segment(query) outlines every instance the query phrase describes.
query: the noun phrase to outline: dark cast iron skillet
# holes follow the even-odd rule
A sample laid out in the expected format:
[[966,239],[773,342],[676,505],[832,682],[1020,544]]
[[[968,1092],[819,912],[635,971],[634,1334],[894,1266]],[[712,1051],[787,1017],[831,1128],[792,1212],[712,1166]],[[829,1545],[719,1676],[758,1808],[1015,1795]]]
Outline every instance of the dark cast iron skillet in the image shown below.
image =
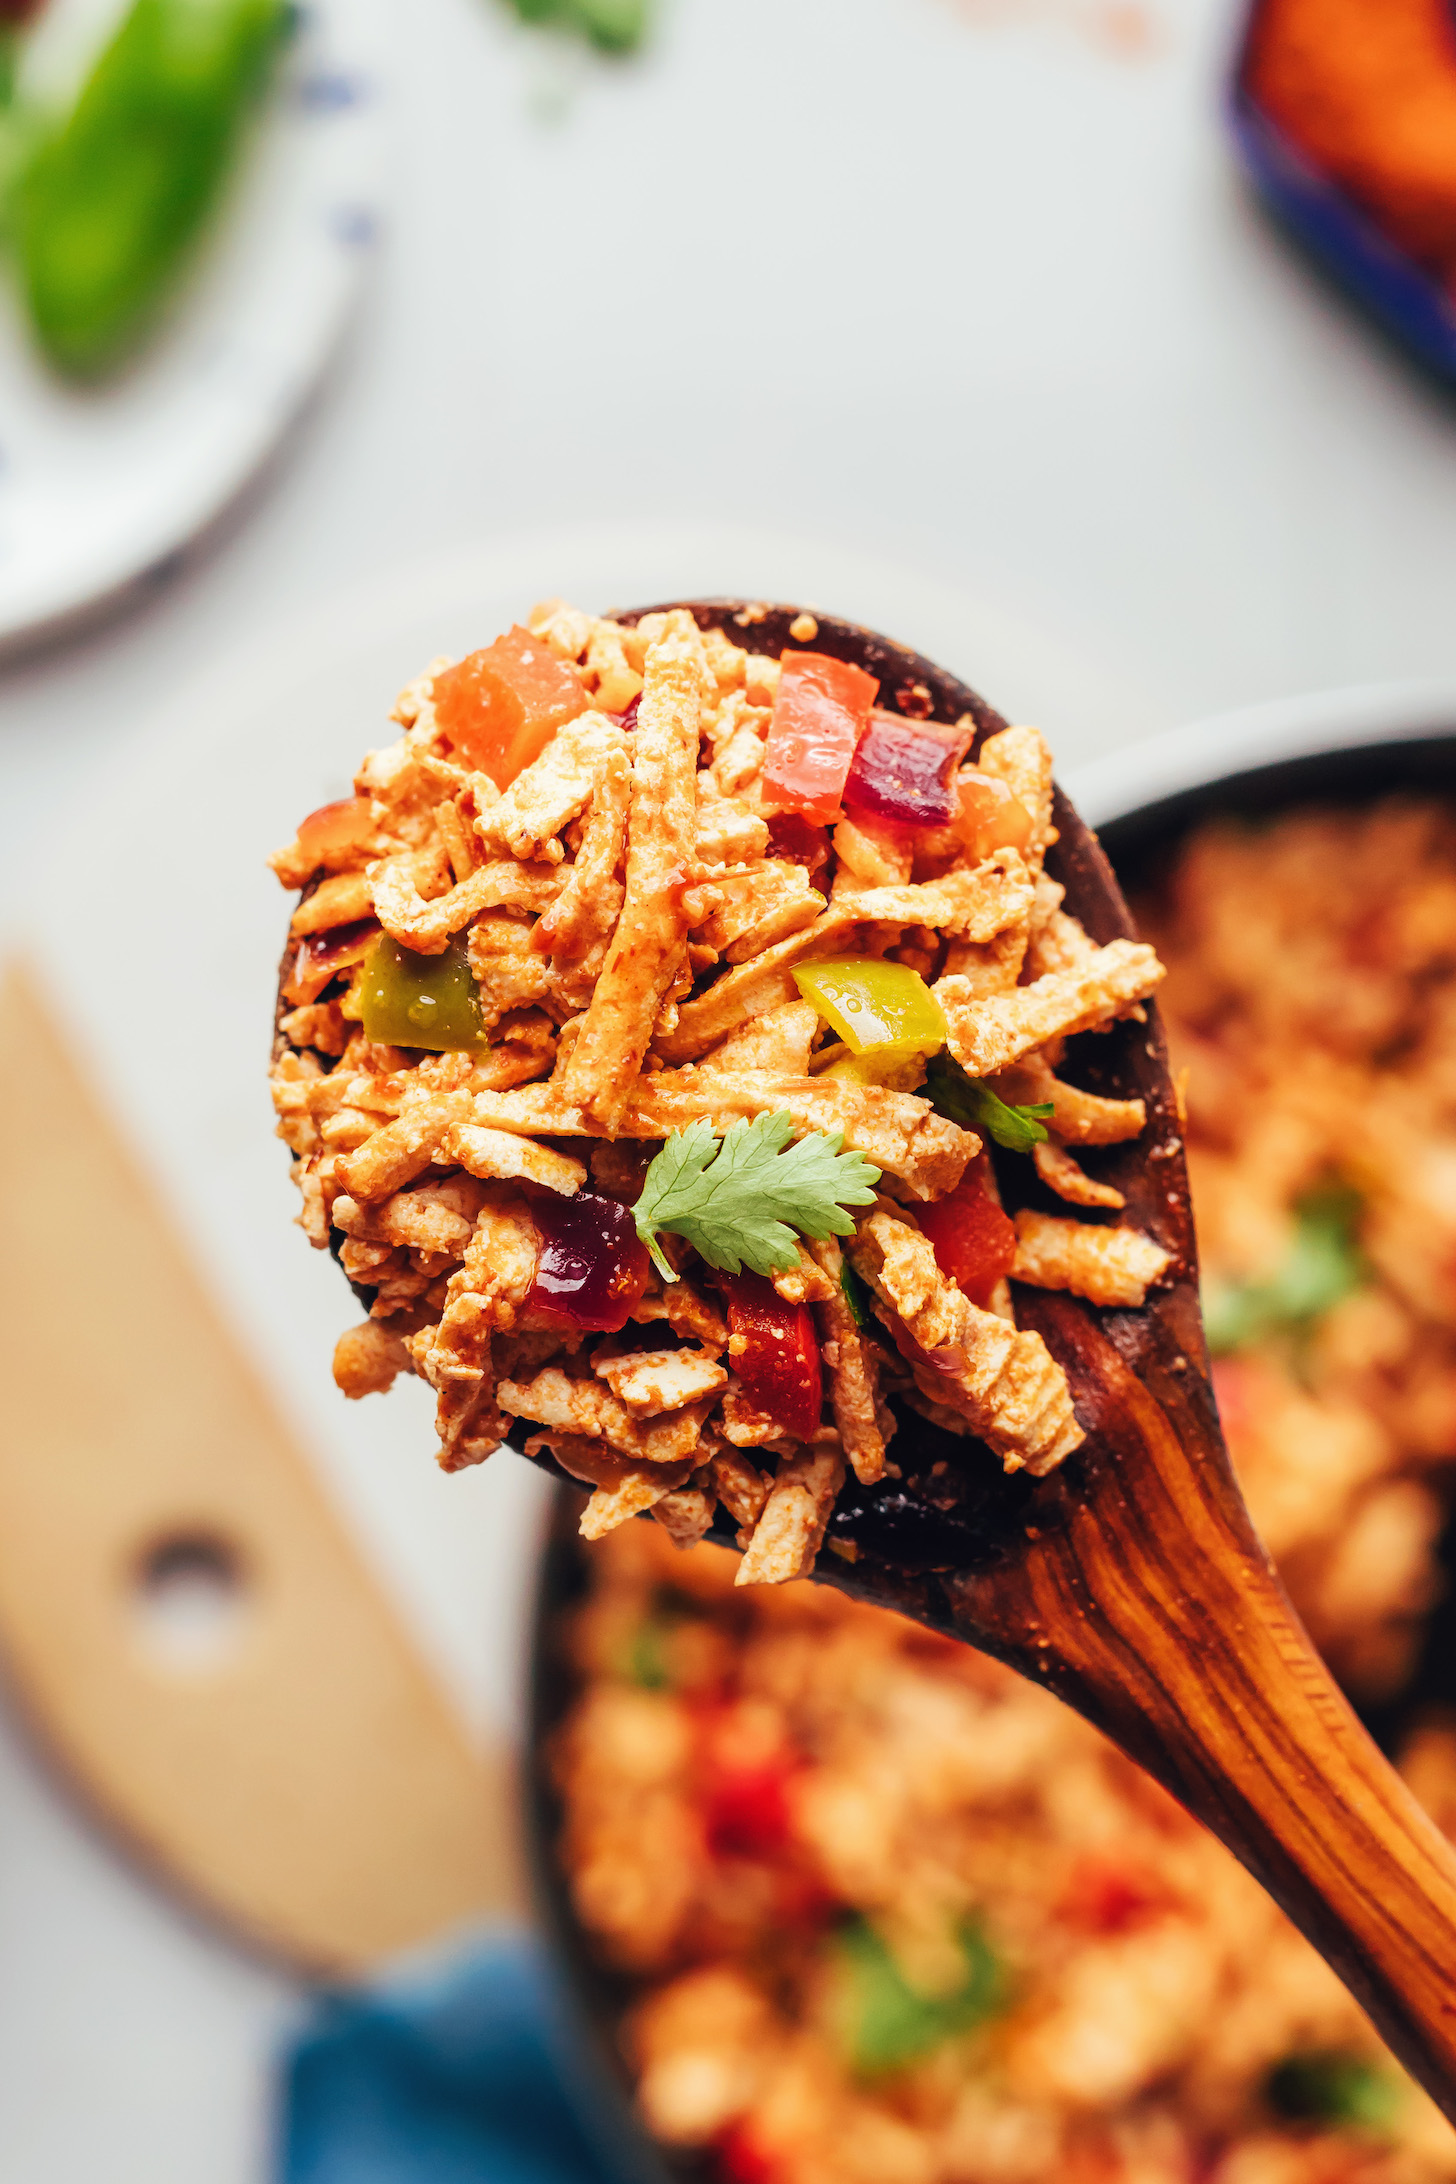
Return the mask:
[[[1178,1255],[1177,1282],[1139,1312],[1099,1311],[1070,1298],[1018,1288],[1018,1320],[1037,1327],[1068,1370],[1088,1443],[1047,1482],[1004,1481],[990,1458],[906,1412],[894,1448],[903,1479],[846,1493],[830,1531],[860,1548],[855,1566],[823,1554],[818,1575],[831,1584],[988,1650],[1063,1697],[1147,1768],[1235,1851],[1341,1973],[1404,2062],[1451,2114],[1456,2100],[1456,1862],[1318,1662],[1250,1526],[1219,1435],[1197,1305],[1195,1249],[1182,1153],[1155,1011],[1150,1022],[1073,1043],[1063,1073],[1091,1089],[1148,1100],[1151,1119],[1143,1140],[1114,1149],[1103,1170],[1128,1197],[1128,1218]],[[1048,863],[1097,941],[1134,930],[1107,858],[1133,893],[1156,880],[1189,828],[1220,811],[1259,816],[1311,801],[1365,801],[1396,788],[1456,794],[1456,730],[1453,734],[1274,763],[1167,799],[1103,827],[1100,846],[1059,796],[1060,841]],[[541,1573],[534,1640],[527,1820],[542,1915],[564,1967],[586,2037],[599,2121],[640,2178],[701,2174],[695,2157],[664,2156],[635,2126],[616,2029],[631,1986],[603,1969],[576,1917],[554,1850],[562,1816],[544,1755],[576,1687],[556,1641],[562,1613],[583,1593],[588,1552],[573,1535],[579,1491],[563,1491]],[[1003,724],[974,694],[918,657],[821,616],[814,647],[852,658],[883,677],[882,704],[906,692],[913,712],[930,693],[934,718],[974,711],[986,734]],[[1422,1704],[1456,1697],[1456,1608],[1438,1610],[1408,1693],[1368,1723],[1387,1750]],[[741,637],[728,602],[693,610],[765,652],[781,650],[796,609],[782,609]],[[999,1163],[1007,1204],[1044,1203],[1027,1161]]]

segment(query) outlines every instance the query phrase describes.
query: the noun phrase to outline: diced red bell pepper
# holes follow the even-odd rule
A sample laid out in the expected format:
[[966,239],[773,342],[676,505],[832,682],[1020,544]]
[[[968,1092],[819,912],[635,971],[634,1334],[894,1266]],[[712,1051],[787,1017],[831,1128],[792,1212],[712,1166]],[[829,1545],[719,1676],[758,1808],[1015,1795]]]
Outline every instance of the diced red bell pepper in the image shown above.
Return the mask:
[[822,1376],[820,1352],[812,1314],[807,1305],[786,1303],[766,1278],[746,1271],[722,1278],[728,1302],[729,1360],[741,1380],[749,1401],[794,1437],[809,1441],[819,1423],[822,1406]]
[[350,856],[372,832],[371,806],[369,798],[355,797],[326,804],[306,817],[297,830],[297,844],[303,858],[312,859],[314,866],[332,870]]
[[815,653],[786,651],[781,655],[780,672],[762,776],[767,801],[801,813],[818,824],[827,824],[841,817],[841,798],[857,745],[880,687],[875,678],[854,665]]
[[953,776],[972,739],[973,725],[948,726],[873,712],[844,784],[844,802],[851,815],[862,813],[896,827],[944,828],[953,825],[960,807]]
[[916,1207],[916,1217],[931,1242],[941,1271],[953,1279],[970,1302],[985,1308],[998,1282],[1010,1272],[1016,1250],[1016,1230],[988,1190],[989,1159],[983,1151],[970,1164],[957,1188],[941,1200]]
[[588,1189],[569,1198],[542,1192],[531,1208],[540,1239],[537,1262],[527,1305],[532,1312],[560,1320],[580,1330],[620,1332],[645,1291],[651,1263],[629,1210],[616,1200]]
[[559,728],[585,711],[588,699],[577,676],[546,644],[518,625],[491,644],[434,677],[433,692],[436,719],[467,766],[484,772],[503,790],[537,757]]
[[956,778],[960,806],[954,824],[971,855],[980,859],[1002,846],[1025,850],[1034,828],[1031,815],[1000,778],[963,770]]

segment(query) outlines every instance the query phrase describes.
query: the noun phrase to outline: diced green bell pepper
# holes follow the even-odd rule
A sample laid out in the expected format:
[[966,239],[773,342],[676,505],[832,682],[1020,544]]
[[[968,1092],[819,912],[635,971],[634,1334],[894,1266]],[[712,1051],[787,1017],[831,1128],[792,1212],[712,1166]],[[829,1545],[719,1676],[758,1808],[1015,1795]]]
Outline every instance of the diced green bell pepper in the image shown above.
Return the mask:
[[455,939],[442,954],[428,956],[405,949],[387,935],[382,935],[364,963],[361,995],[363,1028],[367,1037],[378,1042],[439,1052],[472,1049],[485,1042],[478,991],[463,940]]

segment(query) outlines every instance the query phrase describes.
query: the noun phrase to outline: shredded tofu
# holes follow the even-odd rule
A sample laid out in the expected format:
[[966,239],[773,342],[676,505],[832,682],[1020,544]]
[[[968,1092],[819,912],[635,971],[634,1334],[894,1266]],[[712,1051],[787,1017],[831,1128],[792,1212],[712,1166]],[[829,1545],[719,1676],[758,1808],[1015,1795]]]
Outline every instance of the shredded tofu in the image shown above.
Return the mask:
[[1120,1210],[1126,1204],[1125,1195],[1111,1185],[1093,1180],[1056,1139],[1049,1138],[1033,1147],[1034,1164],[1041,1180],[1066,1201],[1084,1206]]
[[1172,1265],[1171,1255],[1143,1233],[1134,1229],[1099,1227],[1024,1210],[1016,1215],[1017,1243],[1013,1277],[1041,1288],[1067,1290],[1098,1306],[1142,1306],[1148,1290]]
[[635,1353],[595,1360],[592,1369],[633,1416],[642,1418],[677,1409],[702,1397],[720,1394],[727,1386],[728,1372],[704,1351],[685,1348]]
[[1026,1469],[1042,1476],[1086,1438],[1075,1419],[1065,1377],[1036,1332],[1019,1332],[998,1316],[973,1305],[939,1269],[929,1240],[899,1219],[878,1211],[865,1222],[852,1248],[852,1260],[890,1315],[888,1322],[910,1361],[918,1385],[934,1400],[961,1412],[976,1435],[1000,1456],[1007,1470]]
[[969,1074],[979,1077],[991,1075],[1054,1038],[1065,1038],[1105,1024],[1152,994],[1164,974],[1152,947],[1119,939],[1098,950],[1080,967],[1053,973],[1003,995],[977,996],[953,975],[942,978],[935,989],[947,1016],[950,1050]]
[[782,1461],[736,1575],[736,1584],[781,1584],[808,1574],[813,1567],[844,1476],[844,1458],[837,1445],[809,1450]]
[[[1147,1123],[1142,1103],[1083,1091],[1056,1075],[1067,1040],[1137,1012],[1163,975],[1152,949],[1122,939],[1098,948],[1076,920],[1045,857],[1056,844],[1050,752],[1032,727],[984,735],[968,766],[1008,790],[1018,845],[977,857],[952,827],[908,833],[856,812],[823,829],[773,807],[761,777],[779,681],[779,661],[733,640],[767,613],[755,608],[726,633],[674,608],[618,623],[552,599],[530,613],[535,674],[560,719],[513,778],[484,770],[495,715],[453,737],[435,711],[436,660],[396,701],[397,739],[366,756],[351,799],[311,816],[272,862],[294,905],[272,1084],[278,1131],[294,1157],[305,1234],[335,1252],[369,1315],[338,1340],[334,1377],[351,1400],[412,1374],[434,1391],[439,1460],[447,1471],[480,1462],[509,1434],[591,1490],[582,1531],[594,1538],[646,1513],[683,1549],[726,1525],[744,1551],[740,1582],[781,1583],[812,1570],[846,1475],[873,1491],[892,1473],[891,1436],[930,1418],[981,1462],[980,1441],[1009,1468],[1046,1473],[1081,1441],[1065,1376],[1037,1334],[1019,1330],[1007,1281],[994,1281],[984,1310],[941,1267],[913,1212],[966,1187],[996,1196],[979,1135],[936,1111],[918,1053],[876,1078],[842,1066],[850,1052],[797,989],[794,967],[828,957],[891,962],[926,979],[944,1009],[951,1054],[1010,1104],[1050,1104],[1049,1133],[1024,1170],[1092,1220],[1018,1214],[1014,1275],[1101,1302],[1138,1301],[1169,1263],[1152,1240],[1097,1219],[1124,1210],[1120,1193],[1084,1168],[1077,1150],[1138,1138]],[[786,1115],[795,1141],[822,1133],[879,1170],[881,1197],[844,1236],[805,1241],[762,1289],[801,1361],[818,1349],[820,1408],[807,1381],[793,1404],[755,1361],[725,1272],[674,1231],[658,1234],[674,1279],[618,1242],[620,1303],[582,1327],[572,1318],[572,1259],[635,1203],[661,1144],[701,1123],[715,1135],[764,1115]],[[479,1037],[443,1054],[388,1043],[365,1030],[385,1008],[366,961],[386,940],[405,952],[389,973],[407,983],[411,958],[449,956],[478,1009]],[[880,695],[915,719],[932,701],[919,684]]]
[[596,1129],[609,1136],[616,1130],[638,1074],[662,1004],[678,970],[687,932],[682,886],[694,846],[697,754],[705,694],[706,671],[701,641],[690,616],[675,613],[661,640],[648,651],[636,736],[628,816],[625,891],[622,909],[565,1075],[563,1090]]

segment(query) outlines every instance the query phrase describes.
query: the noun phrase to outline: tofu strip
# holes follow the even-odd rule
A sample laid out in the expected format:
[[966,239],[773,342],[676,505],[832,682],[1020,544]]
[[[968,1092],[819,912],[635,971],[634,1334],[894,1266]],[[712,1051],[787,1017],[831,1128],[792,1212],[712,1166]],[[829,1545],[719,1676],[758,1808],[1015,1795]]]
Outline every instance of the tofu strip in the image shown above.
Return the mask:
[[832,1283],[830,1295],[815,1304],[815,1316],[826,1352],[834,1357],[829,1383],[831,1404],[845,1453],[862,1485],[876,1484],[885,1473],[885,1442],[879,1426],[876,1403],[876,1371],[873,1346],[864,1341],[850,1309],[843,1288],[843,1256],[838,1238],[812,1242],[808,1249]]
[[695,843],[697,758],[706,682],[701,638],[689,614],[671,614],[665,634],[648,652],[635,738],[623,907],[563,1081],[563,1092],[597,1131],[616,1132],[642,1064],[661,1007],[682,963],[688,928],[683,898]]
[[587,1008],[605,963],[606,952],[622,908],[624,888],[617,874],[622,855],[631,782],[631,763],[625,750],[613,749],[604,754],[579,852],[556,902],[535,928],[535,944],[550,953],[550,978],[561,998],[573,1008]]
[[987,943],[1028,916],[1033,892],[1024,865],[1014,853],[1004,852],[971,872],[955,874],[935,884],[857,888],[836,897],[814,921],[728,971],[698,998],[684,1003],[674,1030],[659,1041],[657,1050],[669,1064],[697,1060],[739,1027],[798,995],[790,973],[794,963],[853,950],[855,929],[943,923],[969,943]]
[[977,995],[960,976],[946,975],[933,988],[946,1013],[951,1053],[972,1076],[985,1077],[1003,1069],[1053,1038],[1070,1036],[1105,1023],[1123,1009],[1150,996],[1165,974],[1151,946],[1119,939],[1097,950],[1079,967],[1052,973],[1002,995]]
[[[630,1089],[616,1132],[619,1137],[656,1139],[705,1117],[721,1136],[736,1119],[772,1112],[788,1111],[798,1137],[809,1131],[843,1131],[845,1147],[859,1152],[921,1199],[936,1198],[955,1188],[982,1143],[978,1136],[937,1115],[925,1099],[883,1088],[756,1070],[739,1072],[688,1069],[648,1075]],[[477,1096],[473,1110],[475,1122],[485,1129],[553,1137],[593,1135],[581,1111],[569,1103],[555,1082]]]
[[1066,1376],[1035,1331],[1019,1331],[993,1313],[974,1306],[940,1270],[929,1239],[888,1213],[871,1213],[850,1245],[851,1261],[888,1312],[883,1314],[922,1391],[933,1401],[958,1411],[1010,1472],[1023,1467],[1039,1477],[1053,1469],[1086,1438],[1075,1417]]

